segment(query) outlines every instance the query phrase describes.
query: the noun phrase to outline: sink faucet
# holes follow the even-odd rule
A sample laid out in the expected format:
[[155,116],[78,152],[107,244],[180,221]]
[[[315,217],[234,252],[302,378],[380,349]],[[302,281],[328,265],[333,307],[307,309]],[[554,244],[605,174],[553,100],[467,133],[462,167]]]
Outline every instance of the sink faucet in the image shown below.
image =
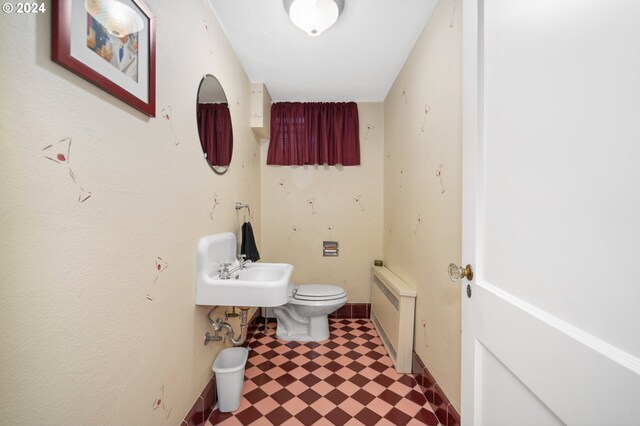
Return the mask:
[[219,275],[220,279],[230,279],[231,275],[231,271],[229,270],[229,266],[231,266],[231,263],[224,262],[220,264]]
[[239,270],[241,270],[245,269],[246,265],[253,262],[250,260],[244,260],[246,259],[246,255],[245,254],[241,254],[237,256],[239,263]]
[[228,268],[233,264],[231,263],[224,262],[220,264],[220,269],[218,270],[219,274],[219,278],[225,280],[231,279],[234,274],[236,279],[238,278],[237,273],[245,269],[247,264],[252,263],[252,260],[246,260],[246,255],[242,254],[237,256],[239,262],[237,266],[231,269]]

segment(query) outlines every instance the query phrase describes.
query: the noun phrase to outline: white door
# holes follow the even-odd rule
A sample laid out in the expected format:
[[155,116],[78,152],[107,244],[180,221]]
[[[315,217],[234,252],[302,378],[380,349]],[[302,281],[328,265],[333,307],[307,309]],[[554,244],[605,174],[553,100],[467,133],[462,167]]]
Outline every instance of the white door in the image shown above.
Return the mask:
[[464,0],[464,139],[463,264],[471,264],[476,271],[473,281],[461,280],[463,304],[462,419],[463,426],[576,425],[640,425],[640,0]]

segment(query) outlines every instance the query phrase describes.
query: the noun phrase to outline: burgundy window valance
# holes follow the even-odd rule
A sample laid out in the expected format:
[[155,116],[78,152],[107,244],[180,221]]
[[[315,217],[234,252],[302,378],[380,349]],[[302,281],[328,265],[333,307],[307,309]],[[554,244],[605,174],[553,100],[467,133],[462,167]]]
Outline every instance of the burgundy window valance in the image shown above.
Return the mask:
[[271,134],[268,151],[267,165],[321,165],[325,164],[332,165],[341,164],[345,166],[360,165],[359,126],[358,110],[356,102],[342,103],[315,103],[284,102],[273,104],[271,110]]

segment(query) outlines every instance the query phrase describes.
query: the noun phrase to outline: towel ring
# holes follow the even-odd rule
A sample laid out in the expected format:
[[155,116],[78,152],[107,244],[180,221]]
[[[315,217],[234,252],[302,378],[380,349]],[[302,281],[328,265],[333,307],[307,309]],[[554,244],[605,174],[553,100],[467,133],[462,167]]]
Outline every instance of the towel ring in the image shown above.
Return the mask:
[[236,202],[235,205],[235,209],[238,210],[245,208],[248,210],[249,220],[252,217],[250,207],[248,204],[240,203],[241,202]]

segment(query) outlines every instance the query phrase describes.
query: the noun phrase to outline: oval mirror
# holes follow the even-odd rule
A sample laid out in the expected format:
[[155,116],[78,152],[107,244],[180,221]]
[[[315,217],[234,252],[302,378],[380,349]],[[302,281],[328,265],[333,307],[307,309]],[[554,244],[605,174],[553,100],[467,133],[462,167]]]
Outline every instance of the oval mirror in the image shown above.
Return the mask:
[[226,95],[219,81],[214,76],[207,74],[202,79],[199,86],[197,100],[197,122],[201,146],[206,160],[216,174],[225,174],[230,164],[233,150],[233,136],[231,118]]

